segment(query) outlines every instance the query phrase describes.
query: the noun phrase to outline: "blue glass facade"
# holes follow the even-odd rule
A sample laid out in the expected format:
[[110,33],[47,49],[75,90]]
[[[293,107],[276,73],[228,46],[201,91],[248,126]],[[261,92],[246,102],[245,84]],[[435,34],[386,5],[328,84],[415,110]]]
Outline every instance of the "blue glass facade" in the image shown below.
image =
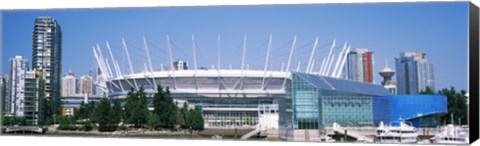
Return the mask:
[[333,123],[337,123],[345,127],[370,127],[377,126],[380,121],[387,123],[400,120],[400,119],[412,122],[413,126],[420,127],[434,127],[440,125],[440,116],[447,112],[447,108],[446,97],[441,95],[392,95],[387,89],[380,85],[371,84],[341,79],[325,77],[311,74],[299,73],[294,72],[292,75],[289,94],[285,99],[279,102],[279,119],[280,133],[283,139],[292,140],[296,135],[294,131],[322,129],[332,127]]
[[[334,122],[338,123],[344,126],[374,126],[372,103],[373,96],[390,95],[389,91],[382,86],[353,81],[301,73],[293,73],[291,87],[293,119],[292,127],[295,129],[320,129],[332,126]],[[290,119],[288,118],[283,118],[281,114],[279,119]]]
[[[441,124],[440,117],[442,114],[447,113],[447,100],[446,96],[440,95],[388,95],[386,96],[380,96],[374,97],[374,103],[373,107],[374,111],[374,118],[376,122],[381,121],[388,122],[402,120],[406,120],[412,122],[413,125],[417,127],[434,127]],[[384,103],[388,102],[388,104]]]

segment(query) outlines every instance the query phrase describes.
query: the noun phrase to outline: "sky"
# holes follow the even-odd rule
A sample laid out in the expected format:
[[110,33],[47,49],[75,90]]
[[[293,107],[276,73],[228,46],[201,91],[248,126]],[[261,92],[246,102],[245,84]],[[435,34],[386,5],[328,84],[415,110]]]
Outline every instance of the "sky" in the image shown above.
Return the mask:
[[[92,49],[98,44],[102,50],[103,55],[110,60],[105,43],[109,42],[115,57],[124,75],[130,73],[126,53],[122,46],[122,37],[127,42],[127,46],[135,72],[139,72],[147,62],[143,39],[146,37],[153,68],[158,70],[161,65],[167,66],[169,58],[166,42],[166,34],[170,36],[173,58],[185,60],[193,67],[192,43],[196,45],[198,67],[210,68],[217,65],[217,36],[220,35],[221,68],[228,69],[230,65],[236,69],[241,69],[243,41],[246,34],[246,54],[245,61],[249,68],[263,70],[268,46],[269,36],[272,35],[272,51],[268,65],[269,69],[280,70],[283,62],[286,66],[294,35],[297,36],[296,48],[290,70],[296,70],[296,64],[300,62],[300,71],[305,70],[316,37],[318,37],[318,44],[313,71],[319,71],[322,57],[327,56],[333,40],[336,40],[335,55],[341,51],[345,42],[353,48],[367,48],[374,53],[374,81],[379,84],[382,79],[377,73],[387,65],[395,69],[394,58],[406,51],[426,53],[426,60],[434,64],[436,90],[452,86],[458,89],[468,89],[468,2],[448,3],[410,3],[342,4],[292,5],[238,6],[183,7],[134,8],[88,9],[42,10],[19,10],[2,12],[2,42],[2,75],[8,74],[8,60],[19,54],[28,60],[31,68],[32,37],[33,21],[40,16],[48,15],[59,21],[63,32],[62,65],[62,75],[71,69],[77,77],[88,74],[90,68],[96,65]],[[192,42],[192,33],[196,38]]]

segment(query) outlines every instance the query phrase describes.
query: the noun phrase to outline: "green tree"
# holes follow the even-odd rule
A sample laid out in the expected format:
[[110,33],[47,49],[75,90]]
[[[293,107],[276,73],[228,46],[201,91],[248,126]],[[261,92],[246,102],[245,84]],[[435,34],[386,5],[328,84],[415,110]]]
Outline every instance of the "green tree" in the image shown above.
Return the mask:
[[167,112],[167,119],[165,119],[165,122],[166,124],[164,128],[174,128],[174,126],[178,123],[177,118],[177,107],[173,100],[173,98],[170,93],[169,87],[167,87],[165,93],[166,105],[165,107],[169,110],[165,111]]
[[126,102],[124,106],[125,109],[124,114],[125,123],[129,123],[130,124],[134,123],[134,111],[136,108],[137,101],[138,99],[136,91],[132,88],[130,88],[132,89],[128,92]]
[[122,121],[122,119],[123,111],[119,100],[113,100],[113,103],[114,105],[110,113],[111,119],[111,123],[117,125]]
[[181,128],[186,128],[186,120],[183,118],[185,117],[182,112],[180,108],[178,111],[177,109],[177,123],[180,127]]
[[190,129],[197,130],[203,130],[204,128],[204,121],[200,108],[196,107],[194,108],[196,109],[190,109],[187,118],[187,125]]
[[102,98],[96,110],[96,115],[98,124],[99,124],[98,130],[101,131],[112,131],[112,129],[115,130],[112,127],[110,113],[111,112],[110,101],[108,98]]
[[85,103],[82,101],[79,108],[78,109],[75,114],[75,117],[78,119],[88,119],[88,110],[87,112],[88,108],[87,110],[88,103]]
[[9,116],[3,116],[2,119],[2,124],[5,126],[9,126],[14,125],[14,118],[13,118]]
[[136,91],[132,89],[127,95],[127,100],[125,104],[125,122],[131,124],[138,128],[143,127],[148,121],[149,116],[147,100],[147,95],[144,91],[143,87],[141,87],[140,90]]
[[428,86],[425,88],[425,90],[420,91],[419,94],[435,94],[435,91],[431,88]]
[[167,109],[165,107],[165,93],[162,87],[163,86],[157,86],[157,93],[154,94],[153,99],[153,107],[154,105],[153,116],[154,114],[157,119],[158,117],[158,127],[154,127],[156,128],[165,127],[163,126],[167,124],[164,121],[165,118],[166,120],[166,111]]
[[188,110],[188,106],[187,102],[184,102],[183,107],[181,108],[179,113],[177,114],[179,115],[178,118],[179,118],[178,123],[182,128],[188,128],[187,123]]
[[169,88],[168,87],[164,90],[161,86],[157,86],[157,93],[153,95],[155,96],[153,98],[154,111],[153,113],[157,115],[159,117],[160,121],[160,126],[163,128],[168,128],[173,129],[175,125],[176,125],[178,121],[177,116],[177,109],[172,97],[171,97]]
[[95,102],[91,101],[92,102],[88,103],[87,107],[87,111],[86,115],[90,121],[95,122],[96,122],[97,117],[95,116],[97,115],[96,112],[97,104],[96,106]]
[[147,123],[148,122],[148,118],[150,114],[149,115],[148,107],[147,94],[144,90],[142,86],[138,92],[138,96],[139,100],[137,107],[138,109],[136,114],[138,115],[137,119],[137,123],[139,126],[140,127]]
[[25,117],[21,117],[17,119],[17,124],[22,126],[27,125],[26,118]]
[[57,115],[55,116],[54,117],[54,121],[56,124],[65,125],[70,125],[71,123],[68,118],[64,116]]
[[[461,124],[467,124],[467,121],[468,107],[466,103],[467,98],[466,95],[466,91],[464,90],[459,91],[461,92],[457,92],[454,87],[450,87],[450,89],[445,88],[439,91],[439,94],[445,95],[447,97],[447,101],[448,113],[442,116],[441,118],[444,122],[449,124],[453,122],[455,122],[455,124],[459,124],[459,119],[461,122]],[[451,121],[451,115],[455,116],[454,117],[453,121]]]
[[161,126],[160,119],[157,114],[151,114],[149,117],[148,124],[151,128],[156,129],[160,128]]

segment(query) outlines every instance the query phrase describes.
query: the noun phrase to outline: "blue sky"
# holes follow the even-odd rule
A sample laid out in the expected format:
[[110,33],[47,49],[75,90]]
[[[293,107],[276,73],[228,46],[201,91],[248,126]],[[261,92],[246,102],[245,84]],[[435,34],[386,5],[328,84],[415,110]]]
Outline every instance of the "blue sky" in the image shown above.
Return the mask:
[[282,63],[287,63],[291,43],[294,35],[297,35],[297,49],[293,62],[301,61],[301,70],[305,70],[315,37],[319,36],[319,42],[314,70],[318,70],[321,60],[327,53],[333,39],[337,40],[336,53],[340,52],[345,40],[354,48],[368,48],[375,53],[375,82],[378,83],[382,80],[378,73],[385,65],[386,58],[390,67],[394,67],[394,57],[405,51],[424,52],[428,61],[434,64],[437,89],[453,86],[459,89],[467,89],[468,25],[468,3],[464,2],[455,3],[422,3],[344,4],[256,6],[192,7],[132,8],[110,9],[90,9],[34,11],[3,11],[3,39],[2,74],[8,74],[8,59],[20,54],[31,61],[33,19],[39,16],[48,15],[59,21],[63,32],[63,47],[62,74],[72,69],[76,76],[88,74],[89,68],[95,65],[92,49],[97,43],[102,47],[104,56],[107,56],[105,41],[109,41],[123,73],[130,73],[121,41],[122,37],[126,39],[135,72],[139,71],[146,61],[142,36],[147,38],[154,68],[159,68],[161,63],[166,66],[168,59],[166,44],[166,34],[170,34],[174,58],[186,60],[193,66],[191,34],[195,34],[198,66],[210,68],[212,64],[216,66],[217,33],[221,35],[221,68],[228,68],[231,63],[233,68],[241,68],[243,34],[247,34],[247,50],[246,63],[253,69],[263,69],[265,60],[269,35],[273,34],[271,68],[279,70]]

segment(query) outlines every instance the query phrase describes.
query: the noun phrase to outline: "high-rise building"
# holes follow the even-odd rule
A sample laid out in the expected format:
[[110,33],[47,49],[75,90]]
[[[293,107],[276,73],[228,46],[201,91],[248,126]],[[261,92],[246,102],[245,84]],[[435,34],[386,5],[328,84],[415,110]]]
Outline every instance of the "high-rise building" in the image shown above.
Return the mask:
[[360,49],[358,48],[354,50],[349,52],[347,58],[348,59],[347,64],[347,70],[346,68],[347,74],[347,78],[350,80],[368,83],[373,83],[374,80],[373,75],[373,67],[374,63],[373,58],[373,52],[372,52],[367,49]]
[[27,59],[22,58],[22,56],[15,56],[15,58],[11,58],[10,61],[9,83],[8,87],[9,91],[6,103],[6,113],[10,115],[12,115],[16,117],[23,117],[24,115],[24,103],[25,97],[24,99],[25,85],[25,74],[27,70]]
[[24,116],[28,125],[38,125],[43,121],[45,120],[44,115],[44,111],[45,105],[43,103],[45,102],[44,95],[44,85],[46,85],[42,82],[44,81],[41,77],[39,72],[35,70],[31,70],[26,72],[25,79],[25,116]]
[[6,100],[6,77],[2,76],[0,76],[0,108],[1,106],[0,111],[0,115],[4,115],[5,114],[5,110],[6,104],[5,106]]
[[102,73],[99,67],[98,67],[95,66],[90,69],[90,76],[92,77],[92,81],[93,85],[92,95],[101,95],[103,94],[101,89],[100,88],[97,84],[99,84],[99,82],[103,80],[101,76]]
[[61,85],[62,55],[62,33],[60,25],[56,20],[48,16],[42,16],[35,19],[34,24],[32,40],[33,41],[32,56],[32,68],[40,72],[40,76],[45,79],[44,85],[45,91],[46,107],[45,112],[47,116],[59,113]]
[[388,90],[393,94],[395,95],[397,94],[396,87],[396,83],[392,78],[395,73],[391,68],[387,66],[379,72],[380,76],[384,77],[383,78],[383,80],[381,84]]
[[434,79],[434,68],[433,64],[428,62],[425,58],[425,53],[405,52],[401,53],[399,58],[395,58],[396,62],[397,80],[397,90],[398,94],[416,94],[424,90],[428,87],[433,90],[435,90]]
[[93,81],[91,77],[89,76],[82,76],[80,79],[80,93],[84,95],[84,103],[88,103],[88,99],[91,94],[92,94],[93,88]]
[[69,71],[62,79],[62,88],[61,86],[62,91],[61,93],[62,97],[74,96],[76,93],[76,88],[77,82],[76,84],[77,79],[76,78],[71,70],[69,70]]

